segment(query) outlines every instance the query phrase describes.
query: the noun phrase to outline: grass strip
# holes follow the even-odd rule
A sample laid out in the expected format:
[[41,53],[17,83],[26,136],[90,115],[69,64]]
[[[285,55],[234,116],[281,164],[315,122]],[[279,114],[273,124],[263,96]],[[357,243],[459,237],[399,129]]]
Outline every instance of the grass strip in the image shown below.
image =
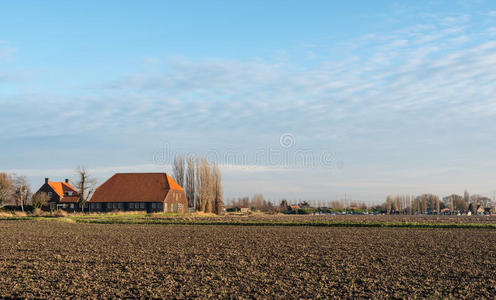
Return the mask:
[[496,229],[496,223],[446,223],[424,222],[392,222],[370,221],[316,221],[312,220],[306,221],[299,221],[291,220],[287,221],[279,220],[224,220],[179,219],[144,216],[128,216],[120,215],[122,216],[86,216],[64,217],[35,217],[33,216],[19,217],[14,216],[10,217],[1,217],[0,220],[15,221],[56,221],[74,223],[101,224],[145,224],[168,225],[180,225],[203,226],[207,225],[224,226],[300,226],[323,227],[374,227],[397,228],[456,228],[479,229]]
[[196,226],[200,225],[247,226],[301,226],[324,227],[379,227],[402,228],[465,228],[496,229],[496,224],[490,223],[437,223],[415,222],[371,222],[333,221],[260,221],[222,221],[214,220],[210,221],[202,220],[169,220],[148,218],[140,219],[119,219],[113,218],[111,219],[75,219],[77,223],[115,224],[148,224],[171,225],[189,225]]

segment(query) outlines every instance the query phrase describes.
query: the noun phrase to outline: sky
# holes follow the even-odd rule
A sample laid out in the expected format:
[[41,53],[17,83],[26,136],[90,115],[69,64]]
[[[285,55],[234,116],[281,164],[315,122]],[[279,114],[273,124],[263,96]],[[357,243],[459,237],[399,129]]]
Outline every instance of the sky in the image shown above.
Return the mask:
[[221,166],[226,198],[248,196],[258,193],[275,202],[281,199],[327,201],[345,198],[372,203],[382,202],[388,194],[410,194],[433,193],[444,196],[465,191],[492,196],[496,188],[496,6],[495,1],[377,1],[64,1],[0,1],[0,170],[26,176],[35,191],[47,176],[53,180],[74,179],[77,166],[83,164],[100,183],[116,172],[171,172],[170,163],[176,153],[205,157]]

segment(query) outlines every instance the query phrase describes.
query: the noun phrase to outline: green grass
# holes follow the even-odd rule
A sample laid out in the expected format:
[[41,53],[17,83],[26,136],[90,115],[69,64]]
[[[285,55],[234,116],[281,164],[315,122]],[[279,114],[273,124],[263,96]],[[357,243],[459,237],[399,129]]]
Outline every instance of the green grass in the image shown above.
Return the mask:
[[324,220],[258,220],[242,219],[238,220],[228,219],[211,219],[199,217],[188,218],[188,215],[182,215],[171,213],[148,214],[144,213],[126,214],[113,214],[108,214],[71,215],[64,217],[43,216],[7,217],[0,217],[0,220],[7,220],[16,221],[20,220],[29,221],[47,221],[45,220],[76,223],[111,224],[149,224],[172,225],[189,225],[196,226],[200,225],[204,226],[213,225],[238,226],[301,226],[324,227],[375,227],[398,228],[460,228],[483,229],[496,229],[496,223],[451,223],[429,222],[412,222],[364,221],[346,221]]

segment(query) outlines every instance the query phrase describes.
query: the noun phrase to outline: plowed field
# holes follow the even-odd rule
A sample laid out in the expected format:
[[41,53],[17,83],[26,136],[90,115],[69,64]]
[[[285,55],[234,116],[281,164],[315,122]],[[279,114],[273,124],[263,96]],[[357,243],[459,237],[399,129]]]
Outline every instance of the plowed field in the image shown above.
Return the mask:
[[496,294],[496,231],[483,229],[446,229],[295,227],[144,225],[100,224],[75,224],[45,221],[0,221],[0,297],[52,298],[57,297],[103,297],[220,298],[257,298],[386,297],[419,297],[493,298]]

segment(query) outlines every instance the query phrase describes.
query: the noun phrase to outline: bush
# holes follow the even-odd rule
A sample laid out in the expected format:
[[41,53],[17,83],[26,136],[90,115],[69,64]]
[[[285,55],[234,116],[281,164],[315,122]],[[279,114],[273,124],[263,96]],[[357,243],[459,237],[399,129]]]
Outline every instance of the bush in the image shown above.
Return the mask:
[[54,215],[57,217],[67,217],[68,215],[68,213],[66,211],[62,210],[57,210]]
[[0,211],[0,217],[12,217],[13,215],[11,213],[7,212]]
[[35,208],[32,212],[32,216],[41,216],[43,215],[43,211],[39,208]]
[[25,217],[27,216],[26,212],[19,211],[15,211],[14,214],[16,217]]

